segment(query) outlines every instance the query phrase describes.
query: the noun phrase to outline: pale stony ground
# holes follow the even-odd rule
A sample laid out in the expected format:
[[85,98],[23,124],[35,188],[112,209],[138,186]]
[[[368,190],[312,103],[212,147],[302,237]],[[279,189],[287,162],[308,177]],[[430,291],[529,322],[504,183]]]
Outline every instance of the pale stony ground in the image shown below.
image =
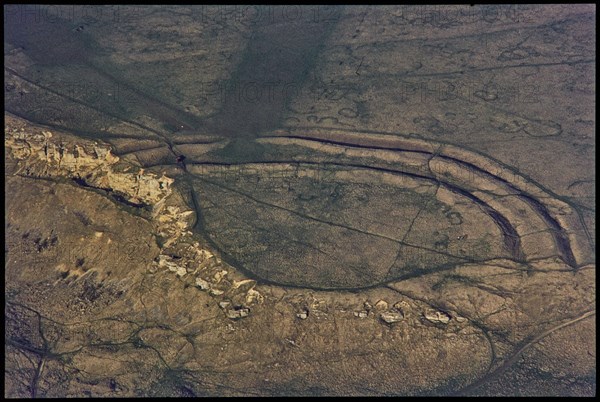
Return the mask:
[[[539,395],[590,396],[596,394],[594,126],[595,6],[552,5],[512,7],[349,7],[332,12],[330,8],[272,9],[275,22],[314,18],[333,24],[304,80],[292,83],[298,91],[287,103],[279,130],[250,144],[221,138],[218,132],[197,131],[200,123],[227,103],[215,86],[234,78],[254,29],[252,9],[161,7],[107,9],[75,15],[58,24],[23,25],[22,32],[46,33],[48,44],[9,36],[5,43],[5,163],[6,397],[122,396],[375,395]],[[522,253],[488,209],[444,188],[464,189],[501,213],[516,232]],[[216,174],[210,166],[224,161],[247,166],[233,177]],[[390,241],[418,246],[426,251],[401,254]],[[299,163],[324,163],[328,179],[316,178],[314,168]],[[399,170],[433,177],[437,184],[392,173]],[[39,54],[54,41],[63,45],[44,60]],[[291,168],[295,174],[273,174],[271,166]],[[186,153],[187,166],[175,161],[174,153]],[[205,231],[194,230],[200,209]],[[323,251],[334,258],[314,260]],[[94,51],[83,55],[82,42]]]

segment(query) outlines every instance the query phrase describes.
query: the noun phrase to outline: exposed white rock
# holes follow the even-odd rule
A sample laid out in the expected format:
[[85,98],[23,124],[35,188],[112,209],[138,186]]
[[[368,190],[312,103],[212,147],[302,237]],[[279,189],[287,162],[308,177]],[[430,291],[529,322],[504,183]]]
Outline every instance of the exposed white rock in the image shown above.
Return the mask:
[[215,272],[214,279],[215,283],[218,283],[229,274],[228,273],[226,270],[221,270],[216,273]]
[[160,267],[167,268],[169,271],[174,272],[180,272],[180,268],[183,268],[177,264],[173,262],[172,257],[165,255],[161,254],[158,258],[159,258],[158,265]]
[[238,281],[234,281],[232,285],[232,288],[236,289],[239,288],[246,288],[250,289],[254,287],[256,284],[256,280],[246,279],[244,280]]
[[402,301],[397,302],[392,306],[395,308],[399,310],[405,311],[406,309],[410,309],[411,305],[406,300],[402,300]]
[[364,310],[360,311],[356,311],[354,312],[354,316],[360,318],[366,318],[368,315],[368,311]]
[[446,324],[450,321],[451,317],[447,314],[445,312],[434,310],[429,310],[424,313],[424,317],[429,321],[433,323],[439,323]]
[[389,324],[398,322],[404,319],[404,315],[402,311],[394,308],[389,310],[388,310],[380,314],[380,318],[385,322]]
[[202,290],[209,290],[210,288],[210,283],[202,278],[201,277],[197,277],[195,282],[197,287],[198,287]]
[[249,305],[255,303],[262,303],[264,298],[263,297],[259,292],[252,288],[247,291],[246,299],[246,303]]
[[296,314],[297,318],[303,320],[307,319],[309,314],[308,310],[304,310]]
[[235,309],[227,310],[226,314],[228,318],[233,319],[238,319],[246,317],[249,315],[249,309],[247,308],[242,308],[240,309]]
[[378,300],[380,301],[376,302],[375,307],[378,310],[387,310],[389,306],[388,307],[388,303],[384,300]]

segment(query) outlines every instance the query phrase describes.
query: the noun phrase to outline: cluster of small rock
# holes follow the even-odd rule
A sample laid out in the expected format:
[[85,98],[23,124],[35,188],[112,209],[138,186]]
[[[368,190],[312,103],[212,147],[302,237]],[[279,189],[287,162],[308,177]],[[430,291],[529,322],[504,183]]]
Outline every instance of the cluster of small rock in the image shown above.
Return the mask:
[[[201,246],[199,242],[193,240],[190,228],[195,212],[191,210],[183,210],[177,205],[168,205],[169,200],[162,200],[154,209],[154,219],[158,233],[165,239],[162,251],[154,265],[159,268],[165,268],[174,273],[182,279],[188,275],[194,276],[194,284],[199,290],[207,292],[220,300],[219,305],[224,311],[226,316],[231,319],[239,319],[249,316],[250,306],[262,302],[263,298],[255,288],[256,284],[254,280],[244,279],[237,281],[233,279],[220,258]],[[174,193],[171,197],[176,197],[178,193]]]
[[389,304],[384,300],[379,300],[373,307],[368,301],[363,304],[364,310],[354,311],[353,315],[358,318],[367,318],[371,314],[377,311],[380,319],[385,322],[389,324],[395,323],[400,321],[404,319],[404,313],[397,303],[391,308],[389,308]]
[[195,212],[191,210],[181,211],[178,206],[165,206],[161,199],[161,204],[155,205],[153,211],[154,221],[156,225],[158,234],[166,240],[162,246],[166,248],[177,242],[183,235],[191,235],[189,228],[190,220],[195,214]]
[[[354,317],[361,319],[367,318],[372,315],[376,315],[382,321],[388,324],[393,324],[404,320],[407,311],[410,307],[409,303],[405,301],[396,302],[391,308],[386,300],[380,300],[373,306],[368,301],[364,302],[362,310],[357,310],[353,312]],[[439,310],[429,309],[422,313],[422,317],[429,322],[435,324],[448,324],[452,318],[458,323],[464,323],[467,319],[456,314]],[[297,318],[305,319],[308,315],[308,310],[297,314]]]
[[425,312],[423,316],[429,321],[436,324],[448,324],[451,318],[452,317],[448,314],[442,311],[432,310],[430,310]]
[[[256,284],[254,280],[244,279],[237,281],[233,279],[220,258],[201,246],[198,242],[191,241],[190,218],[195,212],[190,210],[182,211],[178,206],[162,205],[154,211],[155,219],[158,233],[166,239],[162,251],[156,262],[156,267],[165,268],[182,278],[189,274],[195,276],[194,283],[199,290],[207,292],[220,300],[219,305],[224,311],[226,316],[231,319],[239,319],[249,316],[250,306],[262,302],[263,298],[255,288]],[[176,252],[177,258],[170,254]]]

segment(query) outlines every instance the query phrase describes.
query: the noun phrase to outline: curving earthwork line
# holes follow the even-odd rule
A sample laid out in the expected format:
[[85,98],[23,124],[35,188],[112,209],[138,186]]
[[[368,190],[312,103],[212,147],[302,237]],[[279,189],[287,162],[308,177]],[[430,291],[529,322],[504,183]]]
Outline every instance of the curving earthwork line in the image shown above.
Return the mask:
[[[566,263],[575,268],[593,262],[593,253],[591,245],[576,210],[566,202],[558,199],[543,189],[538,184],[518,174],[497,162],[480,154],[450,144],[440,144],[430,141],[395,135],[351,133],[340,130],[307,131],[290,128],[287,133],[278,132],[273,138],[300,138],[305,140],[336,143],[342,145],[379,149],[392,150],[400,154],[424,154],[429,156],[427,169],[432,177],[442,181],[444,177],[474,195],[479,197],[508,219],[521,237],[526,258],[535,258],[539,256],[533,241],[523,239],[546,228],[545,236],[550,236],[556,252]],[[541,241],[541,236],[535,240]],[[521,209],[526,209],[526,214]]]
[[199,201],[200,228],[226,259],[266,281],[285,285],[327,289],[362,288],[471,262],[500,258],[506,258],[523,263],[549,257],[558,257],[574,269],[593,261],[593,246],[587,237],[577,210],[553,196],[531,180],[520,176],[499,163],[477,153],[454,146],[406,136],[338,130],[296,128],[276,131],[254,141],[262,147],[261,152],[249,160],[226,162],[216,153],[202,149],[187,155],[187,173]]

